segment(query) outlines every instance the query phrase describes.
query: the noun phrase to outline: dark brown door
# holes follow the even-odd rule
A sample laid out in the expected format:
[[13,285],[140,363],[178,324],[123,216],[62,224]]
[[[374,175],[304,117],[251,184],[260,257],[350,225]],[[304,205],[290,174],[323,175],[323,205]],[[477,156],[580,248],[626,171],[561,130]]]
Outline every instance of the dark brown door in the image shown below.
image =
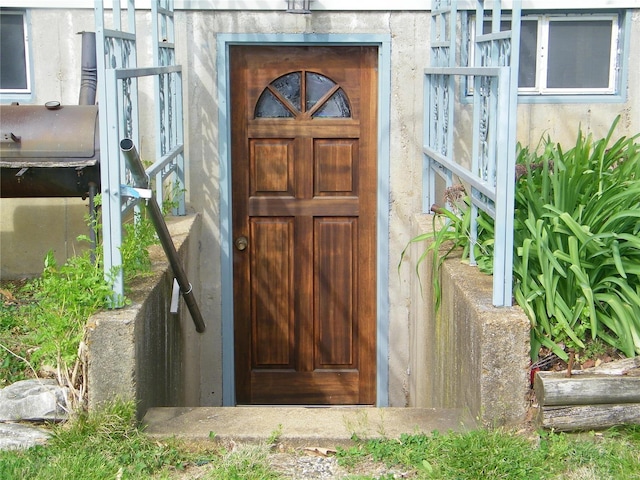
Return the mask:
[[377,50],[373,47],[330,47],[232,46],[231,51],[231,100],[234,268],[234,317],[236,396],[237,404],[375,404],[376,352],[376,232]]

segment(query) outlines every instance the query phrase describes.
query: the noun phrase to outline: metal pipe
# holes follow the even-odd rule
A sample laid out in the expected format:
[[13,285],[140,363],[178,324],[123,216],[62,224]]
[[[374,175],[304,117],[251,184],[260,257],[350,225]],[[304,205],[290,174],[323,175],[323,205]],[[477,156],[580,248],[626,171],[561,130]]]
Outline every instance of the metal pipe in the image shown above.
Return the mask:
[[81,65],[81,81],[79,99],[79,105],[94,105],[96,99],[97,79],[96,37],[95,32],[84,32],[79,32],[82,36]]
[[[153,198],[146,202],[148,212],[155,227],[159,238],[177,281],[186,304],[192,317],[197,332],[201,333],[205,331],[205,325],[200,311],[193,294],[193,289],[179,260],[178,255],[158,204]],[[133,178],[135,187],[140,188],[149,188],[149,180],[134,144],[131,139],[126,138],[120,141],[120,148],[124,155]]]
[[89,208],[90,228],[90,232],[89,234],[91,250],[90,259],[92,264],[95,264],[96,260],[97,236],[97,218],[95,202],[95,196],[97,193],[97,186],[95,182],[89,182]]

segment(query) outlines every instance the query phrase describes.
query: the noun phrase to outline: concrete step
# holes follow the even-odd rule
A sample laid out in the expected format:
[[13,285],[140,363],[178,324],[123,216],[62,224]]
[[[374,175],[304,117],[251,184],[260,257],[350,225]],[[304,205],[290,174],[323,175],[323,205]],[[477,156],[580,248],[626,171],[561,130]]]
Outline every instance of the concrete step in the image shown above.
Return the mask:
[[294,447],[310,446],[328,448],[340,445],[351,445],[353,435],[363,439],[376,438],[397,438],[403,433],[430,433],[435,430],[442,432],[468,430],[476,427],[474,420],[463,410],[449,409],[399,408],[349,407],[323,407],[240,406],[234,407],[158,407],[149,409],[143,419],[146,435],[157,438],[180,438],[191,441],[209,441],[247,443],[262,443],[277,438],[278,442]]

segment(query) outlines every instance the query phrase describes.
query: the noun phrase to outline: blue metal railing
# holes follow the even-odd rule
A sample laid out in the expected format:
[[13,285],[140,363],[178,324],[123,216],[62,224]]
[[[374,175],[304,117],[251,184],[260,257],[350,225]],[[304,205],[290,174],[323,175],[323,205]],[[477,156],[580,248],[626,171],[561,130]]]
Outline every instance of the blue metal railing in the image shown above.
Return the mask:
[[[485,17],[484,0],[476,1],[476,36],[474,40],[475,66],[464,65],[464,55],[456,55],[456,34],[459,18],[456,0],[437,0],[433,5],[431,28],[431,67],[424,69],[424,139],[423,143],[424,165],[424,211],[429,212],[436,199],[437,186],[440,181],[446,190],[456,183],[462,183],[470,192],[472,219],[470,236],[473,243],[477,238],[477,223],[478,209],[493,217],[494,223],[493,304],[497,306],[508,306],[512,304],[513,219],[515,181],[517,89],[521,4],[519,0],[512,1],[511,31],[501,31],[501,1],[495,0],[491,12],[491,33],[483,33],[483,22]],[[472,79],[473,128],[470,165],[464,163],[454,152],[454,129],[460,107],[455,98],[463,94],[460,87],[468,78]],[[474,264],[473,247],[470,251],[470,262]]]
[[[164,190],[169,181],[172,185],[173,202],[177,205],[173,212],[177,214],[185,214],[184,191],[184,151],[182,89],[182,67],[175,64],[173,22],[173,2],[169,0],[157,0],[152,2],[153,50],[153,67],[137,67],[135,5],[134,0],[127,0],[126,11],[122,11],[120,2],[114,2],[111,15],[112,27],[107,29],[103,0],[95,0],[96,39],[98,64],[98,79],[101,152],[102,228],[105,273],[114,281],[114,305],[118,304],[124,293],[121,253],[123,215],[131,208],[136,208],[141,199],[129,193],[133,184],[132,177],[119,146],[122,139],[126,138],[139,145],[140,120],[138,108],[138,79],[152,76],[155,80],[155,161],[146,170],[147,175],[154,179],[153,185],[155,201],[161,206],[165,197]],[[127,29],[123,28],[122,22],[123,16],[127,21]]]

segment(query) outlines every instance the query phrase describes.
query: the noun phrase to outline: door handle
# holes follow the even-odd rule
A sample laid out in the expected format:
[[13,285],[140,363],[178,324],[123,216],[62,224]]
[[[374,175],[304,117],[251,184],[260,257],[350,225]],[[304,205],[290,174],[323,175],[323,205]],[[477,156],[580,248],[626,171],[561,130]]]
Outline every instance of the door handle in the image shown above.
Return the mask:
[[248,238],[245,236],[240,236],[234,241],[236,248],[240,251],[242,251],[246,249],[248,245]]

